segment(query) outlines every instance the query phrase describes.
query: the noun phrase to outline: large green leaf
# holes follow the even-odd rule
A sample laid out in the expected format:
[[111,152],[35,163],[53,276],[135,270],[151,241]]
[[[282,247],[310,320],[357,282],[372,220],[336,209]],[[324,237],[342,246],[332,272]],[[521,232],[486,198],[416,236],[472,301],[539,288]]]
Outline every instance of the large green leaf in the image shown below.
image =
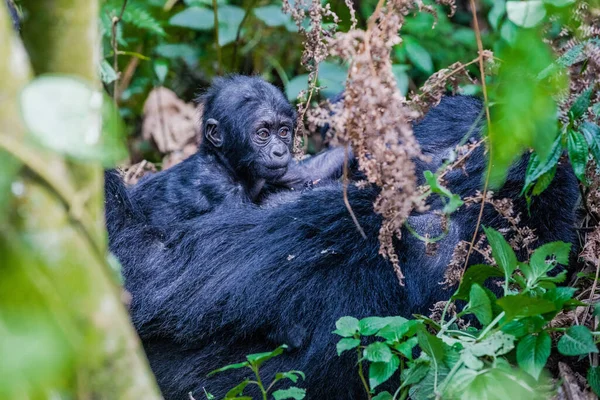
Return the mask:
[[37,78],[23,89],[20,100],[23,119],[32,138],[44,147],[81,161],[99,162],[110,168],[128,157],[124,137],[124,124],[113,102],[101,91],[97,90],[84,81],[76,77],[45,75]]
[[492,250],[492,254],[494,259],[500,268],[504,271],[505,277],[507,281],[517,267],[517,259],[515,254],[509,243],[504,238],[501,233],[490,227],[483,227],[485,233]]
[[567,147],[570,160],[576,176],[581,182],[585,182],[585,175],[588,158],[588,146],[586,140],[582,134],[569,129],[567,139]]
[[521,368],[537,380],[550,355],[551,349],[551,340],[550,336],[547,332],[543,331],[536,335],[529,335],[520,340],[517,346],[517,362],[520,368]]
[[596,395],[600,395],[600,367],[598,366],[593,366],[588,369],[587,377],[588,383]]
[[533,316],[549,312],[556,311],[556,307],[554,303],[548,300],[529,296],[525,294],[519,294],[515,295],[510,295],[502,297],[497,301],[497,305],[503,309],[505,313],[505,319],[507,322],[515,319]]
[[482,264],[477,264],[467,268],[459,287],[455,294],[453,295],[453,299],[467,300],[472,286],[474,284],[483,285],[487,279],[495,277],[496,278],[504,276],[504,272],[493,266]]
[[338,356],[342,354],[345,351],[353,349],[358,347],[361,343],[360,339],[348,338],[343,338],[337,343],[336,347]]
[[591,333],[587,327],[579,325],[570,327],[567,331],[559,340],[557,347],[558,351],[563,355],[572,356],[584,355],[590,353],[597,353],[598,351]]
[[400,363],[399,358],[393,354],[389,362],[374,362],[369,365],[369,385],[371,389],[373,389],[385,382],[396,372],[399,367]]
[[468,307],[468,313],[474,314],[478,320],[482,325],[486,325],[490,323],[492,319],[492,313],[491,302],[483,288],[477,284],[473,284],[471,288],[470,293]]
[[586,122],[581,125],[580,130],[587,142],[590,150],[597,164],[600,165],[600,128],[598,125],[588,122]]
[[385,343],[381,342],[375,342],[368,345],[364,350],[363,355],[366,360],[373,362],[382,362],[386,363],[390,362],[392,357],[392,353],[389,347]]
[[283,400],[288,399],[301,400],[305,398],[306,394],[306,389],[295,387],[291,387],[287,389],[276,390],[278,391],[273,392],[273,396],[274,400]]
[[266,5],[268,6],[259,7],[252,9],[257,18],[264,22],[267,26],[272,27],[285,26],[290,20],[290,16],[284,13],[283,12],[281,6],[275,5]]
[[351,337],[358,333],[360,328],[359,320],[353,317],[346,316],[341,318],[336,321],[336,330],[332,332],[343,337]]
[[376,334],[380,330],[390,324],[393,324],[397,326],[401,325],[407,322],[405,318],[397,316],[399,317],[368,317],[363,319],[359,321],[360,334],[364,336],[368,336]]
[[177,26],[202,31],[214,29],[214,15],[212,10],[204,7],[189,7],[176,14],[169,20],[169,24],[173,26]]
[[508,1],[506,4],[506,10],[508,19],[517,25],[524,28],[531,28],[541,23],[546,14],[543,2],[540,0],[531,0],[527,1]]
[[405,35],[403,38],[408,58],[412,63],[416,67],[420,70],[430,75],[433,71],[433,62],[431,56],[427,50],[419,44],[419,41],[411,36]]
[[[556,266],[556,263],[568,265],[569,259],[569,255],[571,244],[558,241],[554,242],[548,243],[537,248],[532,255],[530,261],[532,273],[531,281],[534,281],[543,276],[549,271]],[[547,258],[551,256],[556,257],[551,262],[547,262]]]

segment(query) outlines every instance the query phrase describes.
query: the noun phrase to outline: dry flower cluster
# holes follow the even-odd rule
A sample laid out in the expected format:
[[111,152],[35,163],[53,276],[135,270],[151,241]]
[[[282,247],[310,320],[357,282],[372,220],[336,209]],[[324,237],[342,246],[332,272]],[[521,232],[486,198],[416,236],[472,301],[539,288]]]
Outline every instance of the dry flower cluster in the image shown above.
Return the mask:
[[[292,6],[289,0],[283,0],[283,11],[291,15],[300,33],[305,37],[304,46],[301,62],[309,73],[308,82],[309,89],[298,94],[298,121],[296,128],[294,143],[294,152],[299,156],[303,155],[304,151],[302,143],[306,146],[307,140],[303,122],[312,98],[319,90],[317,84],[319,64],[329,56],[329,41],[336,31],[339,18],[330,8],[330,4],[322,5],[320,0],[295,0]],[[354,12],[350,2],[346,0],[346,3],[352,11],[353,26],[356,22]],[[305,28],[304,21],[308,11],[310,29]],[[326,27],[323,26],[323,21],[328,19],[333,22]]]

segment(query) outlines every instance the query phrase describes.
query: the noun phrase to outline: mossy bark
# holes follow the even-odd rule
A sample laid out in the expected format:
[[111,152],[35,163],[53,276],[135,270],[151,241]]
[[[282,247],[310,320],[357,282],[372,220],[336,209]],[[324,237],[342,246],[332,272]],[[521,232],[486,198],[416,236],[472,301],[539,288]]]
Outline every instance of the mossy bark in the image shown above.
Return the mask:
[[[0,398],[47,398],[51,397],[93,399],[159,399],[160,395],[122,301],[123,292],[106,261],[106,235],[103,224],[102,169],[99,165],[75,164],[27,142],[19,108],[19,93],[36,73],[61,73],[82,76],[100,89],[96,69],[99,46],[97,28],[98,2],[94,0],[28,0],[21,2],[30,15],[23,28],[27,51],[13,30],[4,6],[0,4],[0,71],[0,146],[0,190],[0,345]],[[76,198],[64,199],[57,195],[53,182],[72,188]],[[82,226],[78,217],[81,210],[91,217],[92,226]],[[36,166],[44,166],[44,175],[36,174]]]

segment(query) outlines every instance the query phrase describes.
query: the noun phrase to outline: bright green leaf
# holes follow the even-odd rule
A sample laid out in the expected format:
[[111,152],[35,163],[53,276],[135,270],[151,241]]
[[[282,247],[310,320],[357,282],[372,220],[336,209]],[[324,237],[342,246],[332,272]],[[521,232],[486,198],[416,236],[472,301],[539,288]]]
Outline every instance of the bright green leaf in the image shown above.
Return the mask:
[[295,387],[291,387],[287,389],[283,389],[275,391],[272,395],[275,400],[283,400],[288,399],[301,400],[305,398],[306,394],[306,390],[301,388]]
[[489,324],[492,320],[492,312],[491,303],[486,293],[482,287],[477,284],[473,284],[470,291],[469,301],[468,308],[468,313],[475,315],[479,322],[483,325]]
[[279,373],[276,374],[276,380],[278,381],[282,379],[288,379],[292,381],[293,383],[297,383],[299,377],[301,377],[304,381],[305,379],[305,374],[301,371],[297,371],[293,370],[291,371]]
[[503,271],[495,267],[483,264],[477,264],[467,268],[459,287],[455,294],[453,295],[453,299],[467,300],[472,286],[474,284],[483,285],[487,279],[492,278],[504,277]]
[[218,373],[234,369],[238,369],[242,368],[247,367],[250,365],[248,362],[240,362],[242,363],[231,364],[215,370],[211,371],[207,376],[211,376],[217,373]]
[[428,51],[419,44],[418,40],[410,36],[406,35],[403,38],[408,58],[414,66],[423,72],[429,74],[433,73],[433,62],[431,57]]
[[225,396],[225,399],[236,398],[241,394],[242,394],[245,388],[249,385],[251,380],[247,379],[242,382],[227,392]]
[[386,363],[390,362],[392,357],[392,353],[389,347],[385,343],[381,342],[375,342],[370,344],[364,349],[363,356],[367,360],[373,362],[382,362]]
[[488,14],[488,20],[491,26],[493,27],[494,31],[497,31],[501,21],[504,16],[506,12],[506,0],[495,0],[492,8]]
[[204,7],[189,7],[174,15],[169,21],[169,25],[187,28],[200,31],[210,30],[214,28],[214,15],[212,10]]
[[517,362],[520,367],[538,381],[541,372],[547,361],[551,351],[551,337],[547,332],[543,331],[536,335],[529,335],[520,340],[517,346]]
[[574,121],[579,118],[586,112],[590,104],[590,100],[592,92],[592,88],[591,87],[584,91],[583,91],[573,103],[569,111],[569,113]]
[[332,333],[345,337],[351,337],[358,333],[360,328],[359,320],[353,317],[346,316],[341,318],[336,321],[336,330]]
[[587,142],[582,134],[569,129],[567,139],[567,147],[570,160],[577,178],[582,182],[586,182],[585,174],[588,158],[588,151],[589,153]]
[[382,392],[373,397],[372,396],[372,400],[393,400],[393,397],[389,392],[385,391],[386,392]]
[[580,325],[576,325],[569,328],[563,336],[559,340],[557,347],[558,351],[563,355],[572,356],[584,355],[590,353],[597,353],[598,351],[593,339],[592,335],[588,328]]
[[44,147],[82,161],[100,162],[105,166],[110,167],[127,158],[128,154],[125,144],[123,122],[113,102],[104,93],[93,88],[86,82],[78,78],[66,76],[47,76],[38,77],[22,90],[20,101],[23,119],[32,137]]
[[373,335],[386,326],[392,323],[396,325],[401,325],[408,321],[402,317],[368,317],[360,320],[359,325],[360,334],[364,336],[368,336]]
[[492,254],[494,259],[498,265],[505,273],[505,279],[509,280],[509,278],[517,267],[517,259],[515,254],[509,243],[504,238],[501,233],[490,227],[483,227],[485,233],[492,250]]
[[510,321],[514,319],[528,317],[546,313],[549,312],[556,311],[556,307],[553,302],[548,300],[529,296],[525,294],[518,294],[516,295],[510,295],[502,297],[497,301],[497,305],[503,309],[505,313],[505,320]]
[[396,355],[392,355],[392,356],[389,362],[374,362],[369,365],[369,385],[371,389],[374,389],[391,378],[398,368],[400,364],[400,360]]
[[530,0],[528,1],[507,1],[506,6],[506,10],[509,20],[516,24],[518,26],[525,28],[530,28],[536,26],[542,21],[546,14],[546,11],[542,1],[536,0]]
[[338,356],[342,354],[345,351],[353,349],[359,346],[361,342],[360,339],[348,338],[343,338],[337,343],[336,347]]
[[589,146],[589,148],[593,156],[596,161],[597,165],[600,165],[600,128],[599,126],[589,122],[585,122],[580,126],[580,131],[585,138]]

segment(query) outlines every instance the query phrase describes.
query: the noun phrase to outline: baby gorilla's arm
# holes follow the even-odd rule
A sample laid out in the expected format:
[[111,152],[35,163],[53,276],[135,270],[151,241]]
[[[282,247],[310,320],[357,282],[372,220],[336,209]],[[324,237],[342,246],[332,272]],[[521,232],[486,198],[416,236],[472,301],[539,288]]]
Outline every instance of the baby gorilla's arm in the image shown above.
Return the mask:
[[[337,147],[311,157],[309,159],[299,162],[291,162],[285,175],[277,181],[277,184],[293,189],[302,189],[307,182],[314,182],[339,179],[338,178],[342,176],[346,154],[344,147]],[[348,167],[352,166],[353,156],[352,149],[348,148]]]

